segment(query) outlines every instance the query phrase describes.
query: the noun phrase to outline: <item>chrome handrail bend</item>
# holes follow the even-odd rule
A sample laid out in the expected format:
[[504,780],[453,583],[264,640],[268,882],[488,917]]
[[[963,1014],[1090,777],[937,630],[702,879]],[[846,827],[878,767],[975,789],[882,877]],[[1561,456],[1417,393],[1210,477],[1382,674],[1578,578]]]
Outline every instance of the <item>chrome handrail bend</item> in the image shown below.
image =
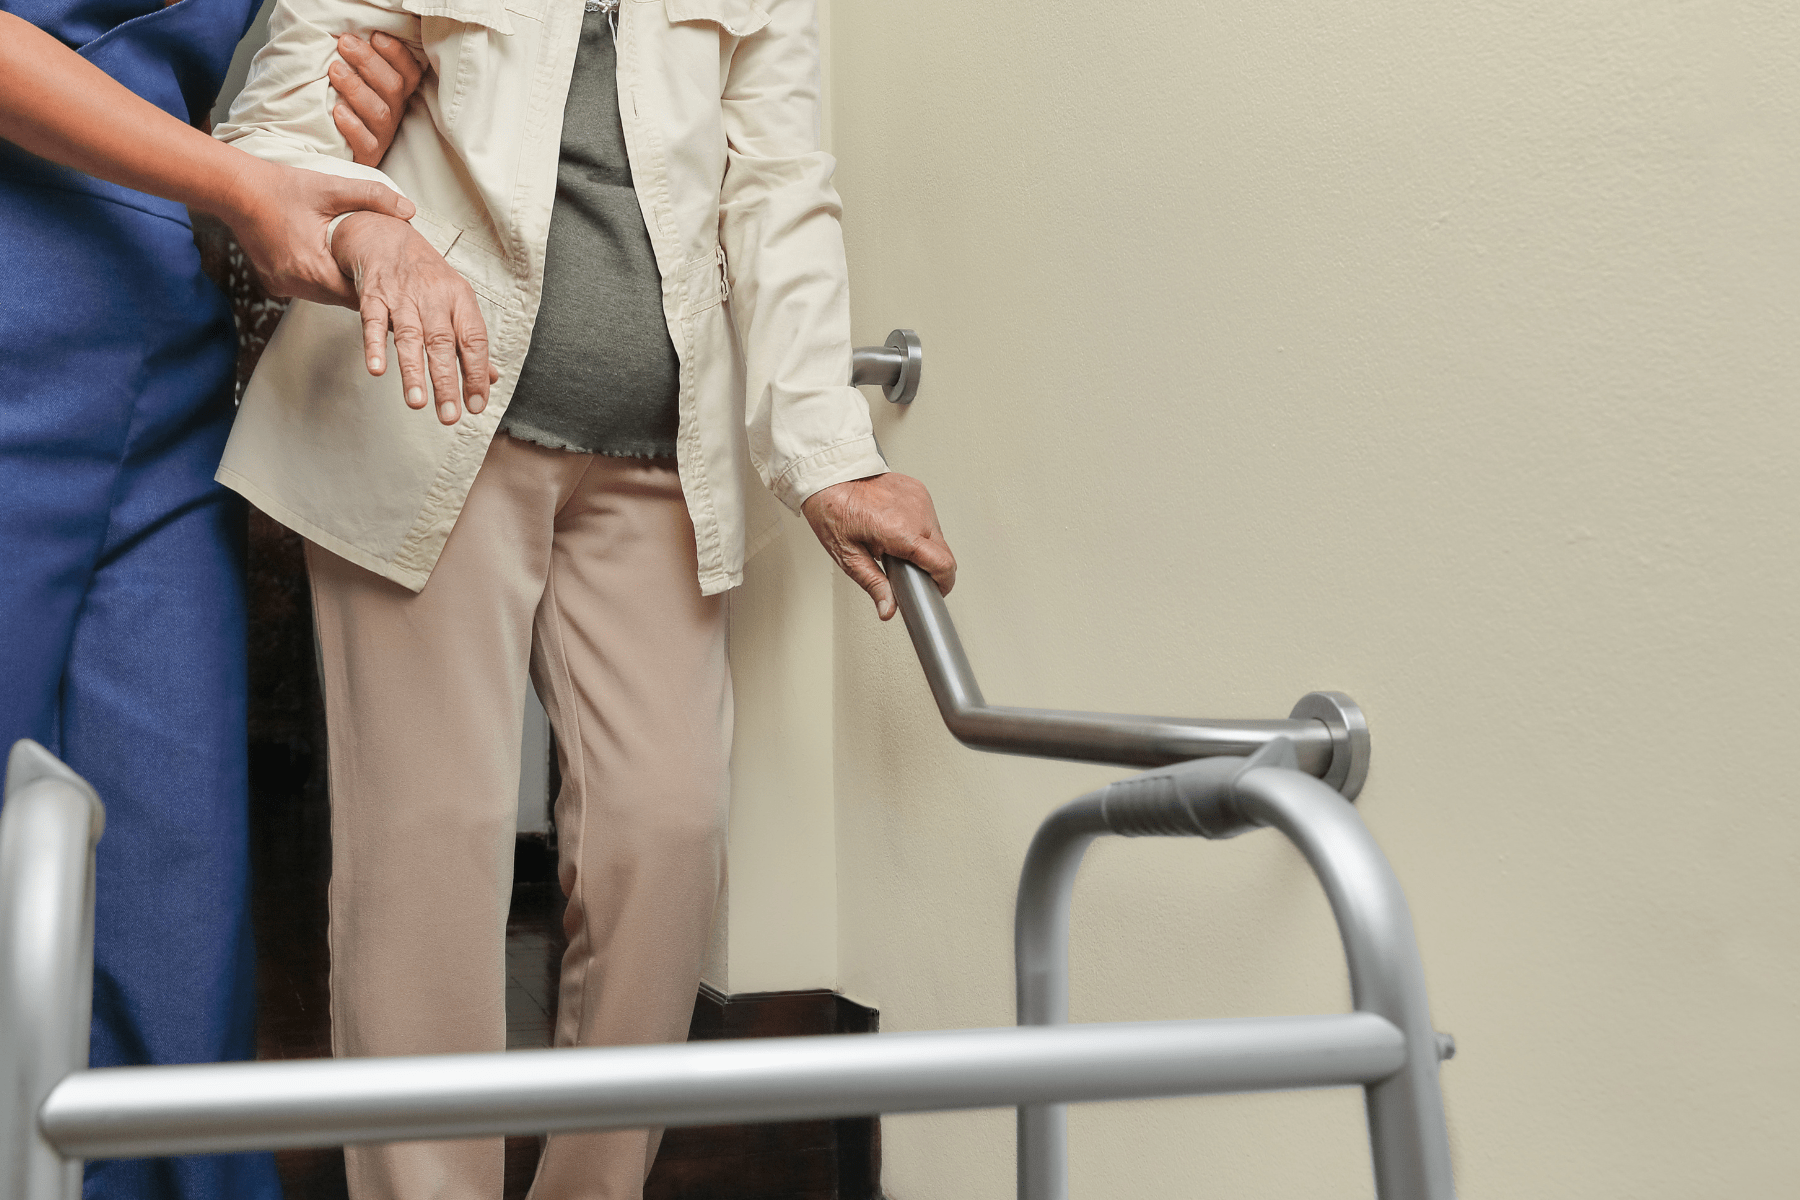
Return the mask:
[[1210,757],[1250,755],[1280,737],[1292,743],[1300,769],[1323,780],[1347,799],[1354,800],[1367,776],[1370,744],[1367,724],[1359,707],[1341,692],[1308,692],[1285,720],[1219,720],[1083,712],[990,705],[982,694],[942,595],[928,573],[910,562],[887,555],[883,563],[916,652],[944,722],[956,739],[975,749],[1018,755],[1152,767]]
[[[1322,779],[1347,799],[1354,800],[1366,779],[1370,753],[1368,725],[1360,708],[1344,693],[1321,690],[1304,695],[1285,720],[1199,719],[1053,710],[990,705],[982,695],[942,596],[924,570],[889,555],[883,563],[922,667],[945,724],[957,739],[971,748],[1016,755],[1154,767],[1209,757],[1250,755],[1279,737],[1292,742],[1302,770]],[[859,347],[853,351],[852,384],[882,386],[889,401],[909,404],[917,394],[922,368],[922,342],[913,330],[895,329],[882,347]]]

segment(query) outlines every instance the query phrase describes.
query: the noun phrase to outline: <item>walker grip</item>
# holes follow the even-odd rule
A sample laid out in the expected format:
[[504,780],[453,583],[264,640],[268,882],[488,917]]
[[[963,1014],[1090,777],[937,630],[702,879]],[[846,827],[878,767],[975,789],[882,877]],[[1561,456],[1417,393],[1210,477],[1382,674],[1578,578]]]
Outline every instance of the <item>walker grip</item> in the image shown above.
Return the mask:
[[1256,827],[1257,823],[1242,814],[1233,798],[1238,777],[1250,770],[1266,766],[1297,768],[1296,749],[1287,738],[1276,737],[1263,745],[1252,756],[1199,759],[1158,769],[1112,783],[1101,791],[1101,816],[1107,828],[1120,836],[1196,836],[1217,840],[1233,837]]

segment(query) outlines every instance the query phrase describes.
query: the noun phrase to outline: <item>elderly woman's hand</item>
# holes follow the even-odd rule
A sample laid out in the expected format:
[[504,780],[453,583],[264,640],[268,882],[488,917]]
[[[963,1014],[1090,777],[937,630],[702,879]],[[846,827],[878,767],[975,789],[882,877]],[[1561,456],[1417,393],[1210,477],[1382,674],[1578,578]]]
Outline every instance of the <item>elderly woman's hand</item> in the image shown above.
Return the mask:
[[366,362],[371,375],[385,373],[387,334],[392,331],[407,405],[419,410],[427,406],[427,382],[435,396],[438,419],[445,425],[455,424],[463,407],[473,414],[484,410],[488,391],[499,375],[489,364],[487,331],[472,288],[407,221],[363,211],[346,218],[337,229],[332,248],[340,268],[354,283],[362,316]]
[[897,610],[890,582],[880,566],[884,554],[908,560],[930,573],[942,594],[948,594],[955,582],[956,562],[948,547],[928,491],[920,481],[893,471],[885,474],[828,486],[804,500],[802,510],[816,535],[842,570],[873,598],[880,620],[889,620]]

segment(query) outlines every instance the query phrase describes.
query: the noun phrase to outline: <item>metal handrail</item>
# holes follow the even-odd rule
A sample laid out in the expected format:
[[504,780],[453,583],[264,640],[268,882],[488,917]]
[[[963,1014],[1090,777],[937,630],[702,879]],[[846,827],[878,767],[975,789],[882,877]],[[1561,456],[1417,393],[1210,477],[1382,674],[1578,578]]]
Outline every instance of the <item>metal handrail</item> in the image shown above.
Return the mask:
[[[1063,806],[1043,822],[1030,847],[1021,875],[1015,918],[1016,1017],[1022,1027],[1066,1027],[1068,1015],[1069,928],[1075,878],[1088,846],[1100,835],[1228,838],[1263,825],[1277,828],[1302,852],[1328,896],[1347,955],[1354,1009],[1380,1018],[1401,1032],[1406,1047],[1402,1068],[1364,1087],[1378,1196],[1385,1200],[1451,1200],[1454,1195],[1445,1114],[1438,1078],[1439,1061],[1453,1052],[1454,1041],[1434,1032],[1416,939],[1404,892],[1380,848],[1348,800],[1299,769],[1291,745],[1278,739],[1248,758],[1225,758],[1189,763],[1120,780]],[[1018,1200],[1067,1200],[1066,1117],[1062,1104],[1021,1105],[1018,1114]]]
[[[1353,801],[1366,779],[1371,752],[1367,723],[1358,705],[1342,692],[1318,691],[1304,695],[1285,720],[1195,719],[996,706],[985,701],[943,599],[927,573],[907,561],[887,555],[883,565],[944,723],[958,740],[971,748],[1018,755],[1152,767],[1209,757],[1250,755],[1279,737],[1292,742],[1302,770],[1323,780]],[[882,347],[860,347],[853,351],[852,383],[881,385],[890,401],[909,404],[916,395],[922,370],[922,342],[913,330],[895,329]]]
[[1278,738],[1293,744],[1300,769],[1325,781],[1347,799],[1354,799],[1367,776],[1370,738],[1362,711],[1349,697],[1337,692],[1307,693],[1286,720],[1214,720],[1069,711],[989,705],[982,695],[941,592],[926,572],[910,562],[887,555],[883,563],[916,652],[944,722],[956,739],[973,748],[1018,755],[1152,767],[1210,757],[1250,755]]

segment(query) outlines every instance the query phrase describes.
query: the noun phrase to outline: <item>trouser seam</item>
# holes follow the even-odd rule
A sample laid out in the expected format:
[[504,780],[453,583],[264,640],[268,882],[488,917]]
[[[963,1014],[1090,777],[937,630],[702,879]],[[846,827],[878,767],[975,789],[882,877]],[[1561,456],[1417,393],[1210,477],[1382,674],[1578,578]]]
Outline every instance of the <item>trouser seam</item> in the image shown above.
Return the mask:
[[[331,751],[330,717],[335,708],[330,702],[330,686],[326,677],[321,630],[321,598],[316,572],[313,567],[314,549],[309,541],[305,558],[308,588],[312,604],[312,627],[319,684],[327,718],[325,725],[326,790],[331,844],[336,847],[340,834],[336,760]],[[337,1009],[339,966],[338,927],[335,892],[337,883],[336,852],[331,857],[327,881],[327,1018],[333,1057],[345,1057]]]
[[588,961],[583,962],[577,994],[578,1001],[573,1028],[572,1044],[578,1044],[585,1021],[593,954],[593,948],[587,930],[589,916],[588,905],[577,897],[585,882],[582,861],[587,839],[588,795],[586,740],[569,664],[558,591],[558,568],[553,536],[543,599],[548,658],[551,666],[552,683],[562,693],[557,706],[564,714],[572,736],[565,752],[576,768],[571,772],[576,786],[578,809],[575,846],[569,848],[574,878],[569,897],[582,905],[583,941]]

